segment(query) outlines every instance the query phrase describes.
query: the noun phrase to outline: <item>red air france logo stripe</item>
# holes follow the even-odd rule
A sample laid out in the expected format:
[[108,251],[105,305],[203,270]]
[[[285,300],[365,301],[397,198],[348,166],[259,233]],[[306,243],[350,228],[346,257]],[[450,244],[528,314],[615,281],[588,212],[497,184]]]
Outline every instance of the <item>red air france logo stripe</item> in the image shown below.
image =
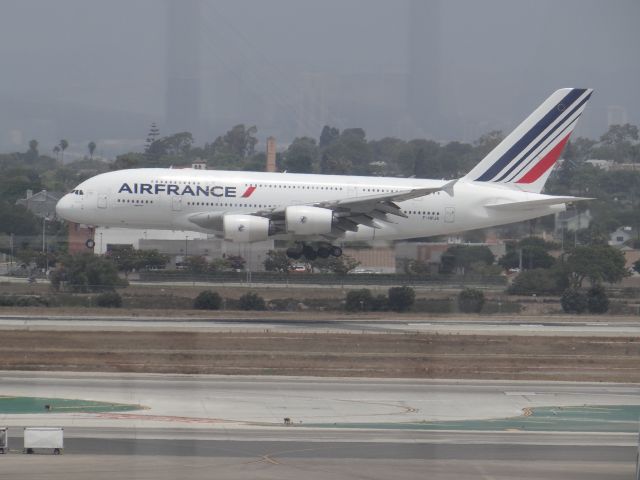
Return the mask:
[[570,134],[569,134],[549,151],[545,157],[544,157],[519,180],[515,183],[522,183],[527,184],[535,182],[541,176],[552,166],[555,164],[569,138]]
[[256,186],[249,186],[246,191],[242,194],[242,198],[247,198],[251,196],[256,189]]

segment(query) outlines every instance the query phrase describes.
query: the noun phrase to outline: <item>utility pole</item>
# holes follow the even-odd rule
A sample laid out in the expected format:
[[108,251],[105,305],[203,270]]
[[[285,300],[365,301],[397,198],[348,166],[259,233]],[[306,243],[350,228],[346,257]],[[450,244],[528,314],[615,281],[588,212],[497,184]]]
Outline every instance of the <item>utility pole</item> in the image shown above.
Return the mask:
[[10,260],[10,269],[13,270],[14,256],[14,235],[12,232],[10,235],[10,255],[11,253]]
[[42,231],[42,251],[44,258],[45,265],[44,270],[45,276],[47,275],[48,271],[48,256],[47,251],[48,249],[46,243],[46,221],[49,219],[45,216],[43,216]]

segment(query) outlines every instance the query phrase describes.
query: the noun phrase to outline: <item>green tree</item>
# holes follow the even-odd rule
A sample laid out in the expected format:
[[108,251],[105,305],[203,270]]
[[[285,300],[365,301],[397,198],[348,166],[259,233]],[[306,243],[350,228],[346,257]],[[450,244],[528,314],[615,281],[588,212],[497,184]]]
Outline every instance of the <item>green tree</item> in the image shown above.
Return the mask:
[[609,308],[609,300],[606,292],[604,288],[600,285],[593,285],[587,292],[587,307],[590,313],[601,314],[606,313]]
[[329,146],[333,143],[339,138],[340,134],[340,130],[336,128],[325,125],[322,130],[320,136],[319,140],[319,144],[320,148],[324,148]]
[[151,250],[137,250],[136,253],[135,265],[135,269],[139,271],[142,270],[146,270],[156,268],[164,268],[169,261],[169,256],[162,254],[156,249]]
[[53,148],[53,151],[56,157],[56,161],[59,161],[60,158],[59,158],[61,150],[60,146],[59,145],[55,145]]
[[254,292],[247,292],[239,298],[239,305],[240,309],[245,310],[256,310],[261,311],[266,309],[266,303],[263,297]]
[[593,246],[579,246],[574,248],[569,255],[565,263],[571,282],[572,288],[580,288],[584,280],[588,279],[593,286],[602,282],[616,283],[621,281],[628,273],[625,267],[625,258],[622,252],[608,245],[595,245]]
[[634,155],[634,147],[639,138],[639,134],[638,127],[627,123],[623,125],[611,125],[606,133],[601,136],[599,146],[594,149],[594,154],[599,158],[605,158],[620,162],[630,161]]
[[312,173],[317,162],[318,158],[318,148],[315,139],[307,137],[300,137],[295,139],[284,153],[283,164],[284,169],[293,173]]
[[59,143],[59,145],[61,156],[61,163],[64,164],[64,153],[67,148],[68,148],[69,144],[69,143],[67,140],[63,139],[61,139]]
[[136,267],[137,254],[132,245],[123,245],[121,246],[113,246],[108,253],[108,257],[115,265],[118,270],[124,273],[126,278]]
[[567,277],[565,271],[560,268],[553,268],[549,269],[543,268],[538,268],[524,271],[517,275],[509,289],[509,293],[519,295],[554,295],[563,291],[567,286]]
[[348,255],[343,255],[339,257],[335,257],[331,256],[327,260],[328,267],[331,272],[339,276],[345,276],[359,266],[360,262],[354,258]]
[[194,301],[193,308],[201,310],[219,310],[222,305],[222,297],[216,292],[209,290],[204,290],[198,294]]
[[371,150],[367,142],[364,130],[357,128],[345,129],[340,135],[338,139],[322,150],[320,165],[321,173],[342,175],[346,174],[365,175],[370,173]]
[[267,254],[266,258],[264,262],[264,266],[266,271],[288,274],[293,266],[293,260],[288,257],[284,251],[276,250],[269,250]]
[[100,294],[95,298],[95,302],[98,307],[109,308],[121,308],[123,303],[121,295],[114,291],[112,292],[104,292]]
[[402,286],[400,287],[391,287],[388,291],[388,305],[391,310],[398,312],[404,312],[410,310],[415,301],[415,292],[413,288],[406,286]]
[[97,146],[95,142],[94,141],[90,141],[87,146],[89,153],[90,158],[91,160],[93,159],[93,155]]
[[466,313],[480,313],[484,305],[485,301],[484,293],[480,290],[471,288],[467,288],[458,293],[458,307],[461,312]]
[[32,236],[41,233],[41,221],[36,218],[31,212],[21,205],[17,205],[7,202],[0,202],[0,232],[8,234],[12,234],[22,236]]
[[244,124],[238,124],[225,133],[225,135],[217,137],[212,144],[205,145],[205,151],[212,157],[223,155],[230,155],[237,158],[243,159],[252,155],[255,153],[255,147],[258,142],[256,137],[257,131],[257,127],[253,126],[247,128]]
[[150,127],[145,143],[145,155],[151,155],[150,149],[153,143],[160,138],[160,131],[155,122],[153,122]]
[[118,155],[115,161],[111,166],[111,170],[121,170],[126,169],[139,168],[145,166],[154,166],[157,164],[152,160],[148,160],[151,158],[156,158],[144,154],[136,153],[126,153],[128,154]]
[[351,290],[347,292],[346,296],[345,305],[345,309],[350,312],[363,311],[369,311],[373,309],[374,299],[373,295],[369,289],[360,289],[358,290]]
[[454,271],[461,274],[465,274],[470,269],[472,265],[478,262],[486,265],[490,265],[494,263],[495,257],[489,248],[485,246],[457,245],[453,245],[442,255],[441,260],[443,273],[451,273]]
[[246,260],[242,256],[236,255],[231,255],[226,257],[225,261],[227,270],[228,269],[236,271],[244,270],[246,265]]
[[29,149],[26,154],[27,155],[27,159],[32,161],[37,159],[39,156],[38,145],[38,141],[34,139],[33,139],[29,141]]
[[71,291],[84,293],[89,292],[111,291],[117,287],[126,286],[126,282],[122,281],[118,276],[118,272],[114,263],[106,258],[86,253],[78,255],[68,256],[63,259],[58,267],[52,273],[51,281],[53,289],[60,289],[64,283]]
[[207,272],[209,268],[208,263],[205,257],[197,255],[189,256],[184,260],[185,266],[190,273],[197,274],[202,274]]
[[587,298],[583,293],[575,289],[571,288],[565,290],[561,298],[561,305],[565,313],[573,313],[580,314],[585,312],[587,308]]
[[555,260],[548,252],[558,246],[539,237],[528,237],[521,240],[515,244],[511,244],[507,246],[508,249],[505,255],[501,257],[498,263],[506,270],[519,267],[520,265],[520,252],[522,252],[522,265],[523,269],[549,268],[554,265]]

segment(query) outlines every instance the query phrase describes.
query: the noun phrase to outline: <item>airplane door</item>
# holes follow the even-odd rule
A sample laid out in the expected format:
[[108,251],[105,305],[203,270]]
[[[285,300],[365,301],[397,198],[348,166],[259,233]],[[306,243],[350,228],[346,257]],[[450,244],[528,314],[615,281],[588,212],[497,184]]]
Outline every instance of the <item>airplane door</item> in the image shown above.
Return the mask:
[[181,211],[182,209],[182,197],[178,196],[173,196],[172,199],[172,211]]
[[445,223],[453,223],[455,220],[455,207],[445,207],[445,211],[444,220]]
[[107,208],[108,203],[107,196],[106,194],[99,194],[97,198],[97,204],[98,208]]

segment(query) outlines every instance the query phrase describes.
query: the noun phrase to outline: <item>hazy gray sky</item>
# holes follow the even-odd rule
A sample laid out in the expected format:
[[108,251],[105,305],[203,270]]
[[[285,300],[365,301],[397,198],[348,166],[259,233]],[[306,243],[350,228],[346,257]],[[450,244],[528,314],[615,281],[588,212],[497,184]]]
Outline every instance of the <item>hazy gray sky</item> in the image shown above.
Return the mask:
[[[364,126],[372,137],[391,135],[410,137],[420,130],[410,128],[403,113],[412,101],[402,92],[410,66],[409,32],[410,26],[410,0],[202,0],[201,87],[202,128],[197,143],[211,140],[235,123],[257,124],[260,133],[275,132],[284,143],[299,133],[318,135],[316,124],[327,121],[341,127]],[[437,46],[432,77],[425,86],[425,95],[436,95],[448,131],[426,133],[440,139],[467,139],[492,128],[510,129],[553,90],[566,86],[595,87],[595,95],[577,134],[595,136],[606,130],[608,106],[620,106],[618,116],[640,124],[640,53],[640,0],[445,0],[434,11],[437,19],[426,19],[425,41]],[[145,135],[150,121],[165,122],[167,0],[3,0],[0,18],[0,58],[3,70],[0,93],[0,148],[5,151],[34,137],[46,142],[64,136],[74,144],[91,139],[103,142],[108,153],[130,148]]]

